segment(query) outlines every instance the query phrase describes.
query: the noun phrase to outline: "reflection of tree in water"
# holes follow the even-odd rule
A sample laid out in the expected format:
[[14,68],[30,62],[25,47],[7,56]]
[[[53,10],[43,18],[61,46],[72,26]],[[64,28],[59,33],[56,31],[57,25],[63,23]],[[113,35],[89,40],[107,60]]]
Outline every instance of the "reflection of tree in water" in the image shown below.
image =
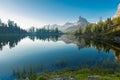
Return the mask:
[[63,59],[64,60],[60,60],[56,62],[55,66],[61,68],[65,68],[67,65],[67,61]]
[[[8,36],[0,36],[0,50],[4,49],[3,48],[3,46],[9,45],[9,48],[12,48],[16,46],[20,41],[20,40],[25,38],[26,37],[28,36],[24,35],[16,35],[18,36],[14,35],[10,35]],[[58,41],[58,37],[61,35],[50,35],[52,36],[48,35],[38,35],[40,36],[34,35],[29,35],[28,37],[32,40],[34,41],[36,39],[46,41]]]
[[110,50],[114,53],[115,57],[115,61],[116,59],[118,63],[118,60],[120,63],[120,45],[117,45],[111,42],[111,43],[97,40],[93,40],[79,37],[78,35],[76,38],[76,40],[77,38],[80,43],[82,42],[84,45],[84,47],[93,47],[97,49],[97,50],[99,54],[102,50],[106,52],[107,53],[111,52],[110,51]]
[[116,50],[115,49],[111,50],[113,51],[115,57],[115,61],[118,63],[120,63],[120,50]]
[[[109,51],[112,50],[113,54],[114,52],[115,58],[116,60],[120,60],[120,46],[116,44],[112,43],[105,42],[97,40],[93,40],[85,38],[82,38],[78,36],[63,35],[62,36],[60,35],[29,35],[28,37],[32,40],[34,41],[36,39],[46,41],[56,41],[61,40],[68,44],[71,43],[75,44],[79,47],[77,48],[80,49],[86,47],[86,48],[93,47],[97,49],[97,50],[99,54],[102,50],[106,52],[107,53],[111,52]],[[16,35],[12,36],[0,36],[0,47],[1,51],[3,48],[4,47],[2,46],[9,45],[10,48],[12,48],[16,46],[20,40],[26,37],[25,35],[19,35],[15,36]]]
[[25,38],[25,36],[21,35],[16,35],[18,36],[14,35],[12,36],[0,36],[0,50],[4,49],[3,48],[3,46],[8,45],[9,45],[9,48],[11,48],[15,47],[18,43],[18,41],[19,43],[21,39]]
[[28,37],[30,38],[30,39],[34,41],[36,39],[46,41],[58,41],[58,37],[59,39],[60,35],[34,35],[36,36],[32,35]]

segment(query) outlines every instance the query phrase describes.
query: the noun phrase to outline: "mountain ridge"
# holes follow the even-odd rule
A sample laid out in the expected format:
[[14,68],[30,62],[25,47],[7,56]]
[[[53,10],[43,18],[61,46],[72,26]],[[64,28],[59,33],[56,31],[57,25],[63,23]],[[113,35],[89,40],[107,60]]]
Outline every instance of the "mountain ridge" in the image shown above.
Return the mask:
[[65,23],[62,27],[62,31],[67,32],[71,31],[75,31],[77,28],[82,27],[86,24],[90,22],[86,21],[88,20],[84,18],[80,16],[79,16],[78,20],[74,22],[69,22]]
[[113,17],[113,18],[117,18],[120,17],[120,4],[119,2],[118,8],[114,16]]

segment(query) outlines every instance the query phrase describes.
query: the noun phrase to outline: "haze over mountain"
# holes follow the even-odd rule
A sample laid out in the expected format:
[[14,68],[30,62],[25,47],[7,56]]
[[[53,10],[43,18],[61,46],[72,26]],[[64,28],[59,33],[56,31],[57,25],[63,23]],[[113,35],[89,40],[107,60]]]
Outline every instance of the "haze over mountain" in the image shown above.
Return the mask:
[[[66,22],[73,21],[71,22],[75,21],[76,17],[79,16],[84,16],[89,22],[93,23],[98,21],[101,15],[103,20],[114,15],[116,8],[116,4],[117,6],[120,1],[118,0],[92,0],[92,3],[91,0],[28,0],[0,0],[0,17],[3,22],[7,23],[8,19],[9,19],[16,22],[21,28],[26,29],[31,27],[32,26],[38,27],[36,28],[42,27],[47,24],[57,24],[61,25],[65,23]],[[109,5],[108,3],[109,1]]]
[[88,19],[82,18],[84,17],[79,16],[78,20],[74,22],[68,22],[62,25],[52,24],[54,25],[46,25],[43,27],[48,27],[49,26],[51,28],[56,27],[60,29],[58,30],[61,30],[63,32],[69,32],[74,31],[80,27],[83,27],[84,25],[90,23],[86,20]]
[[65,32],[70,31],[75,31],[77,28],[82,27],[86,24],[90,22],[86,21],[88,20],[84,18],[80,16],[79,16],[78,20],[74,22],[68,22],[63,25],[61,29],[61,30]]

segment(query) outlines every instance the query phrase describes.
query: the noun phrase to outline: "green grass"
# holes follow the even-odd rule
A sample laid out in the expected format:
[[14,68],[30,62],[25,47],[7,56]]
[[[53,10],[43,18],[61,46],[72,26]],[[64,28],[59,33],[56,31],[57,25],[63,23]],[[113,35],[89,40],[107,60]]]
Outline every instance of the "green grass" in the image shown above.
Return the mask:
[[77,80],[86,80],[88,76],[96,76],[94,75],[98,76],[98,80],[111,80],[109,79],[116,80],[120,80],[120,72],[117,72],[117,71],[114,73],[112,73],[112,71],[108,69],[99,69],[95,68],[97,69],[91,69],[85,68],[83,69],[78,69],[74,70],[70,69],[66,69],[61,71],[48,72],[44,73],[46,72],[39,74],[37,74],[37,76],[36,80],[42,80],[42,79],[46,80],[50,80],[51,77],[57,77],[55,76],[60,77],[71,77],[76,79]]
[[112,69],[104,68],[99,68],[101,67],[97,68],[99,67],[87,68],[88,67],[84,68],[81,69],[79,68],[73,69],[69,69],[67,68],[63,70],[59,70],[51,72],[47,71],[49,72],[36,73],[32,73],[32,72],[29,74],[25,74],[25,71],[21,73],[17,71],[17,74],[19,74],[18,76],[20,80],[24,80],[26,75],[28,77],[29,77],[30,80],[50,80],[50,78],[54,78],[63,77],[61,78],[67,77],[71,77],[75,79],[76,80],[87,80],[88,76],[99,76],[97,77],[98,79],[96,80],[111,80],[109,79],[116,80],[120,80],[120,70],[119,68],[114,71]]

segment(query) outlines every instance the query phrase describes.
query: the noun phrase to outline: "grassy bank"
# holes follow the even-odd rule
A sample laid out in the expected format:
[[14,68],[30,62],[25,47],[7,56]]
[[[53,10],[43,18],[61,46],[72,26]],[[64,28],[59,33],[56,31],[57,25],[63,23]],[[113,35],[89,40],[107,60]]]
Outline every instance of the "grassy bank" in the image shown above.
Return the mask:
[[100,80],[111,80],[109,79],[115,80],[119,80],[120,78],[120,70],[116,71],[115,70],[115,74],[112,70],[108,69],[103,69],[97,68],[91,69],[86,68],[82,69],[78,69],[74,70],[70,69],[66,69],[61,71],[47,72],[42,73],[37,75],[37,76],[36,80],[50,80],[50,78],[54,78],[63,77],[61,78],[67,77],[71,77],[75,79],[76,80],[85,80],[89,77],[87,76],[97,76],[97,79]]
[[[97,80],[120,80],[120,68],[114,68],[116,67],[112,68],[108,68],[94,67],[90,68],[84,67],[86,68],[79,68],[73,69],[65,68],[64,70],[60,70],[51,72],[49,71],[45,71],[41,73],[37,73],[36,75],[36,73],[32,73],[32,71],[30,71],[30,74],[26,74],[26,73],[23,69],[23,72],[18,74],[17,72],[17,76],[20,78],[17,80],[24,80],[27,76],[29,79],[30,80],[50,80],[50,79],[54,80],[58,80],[58,78],[72,78],[76,80],[87,80],[89,76],[94,77],[96,77]],[[92,80],[94,80],[93,78]]]

